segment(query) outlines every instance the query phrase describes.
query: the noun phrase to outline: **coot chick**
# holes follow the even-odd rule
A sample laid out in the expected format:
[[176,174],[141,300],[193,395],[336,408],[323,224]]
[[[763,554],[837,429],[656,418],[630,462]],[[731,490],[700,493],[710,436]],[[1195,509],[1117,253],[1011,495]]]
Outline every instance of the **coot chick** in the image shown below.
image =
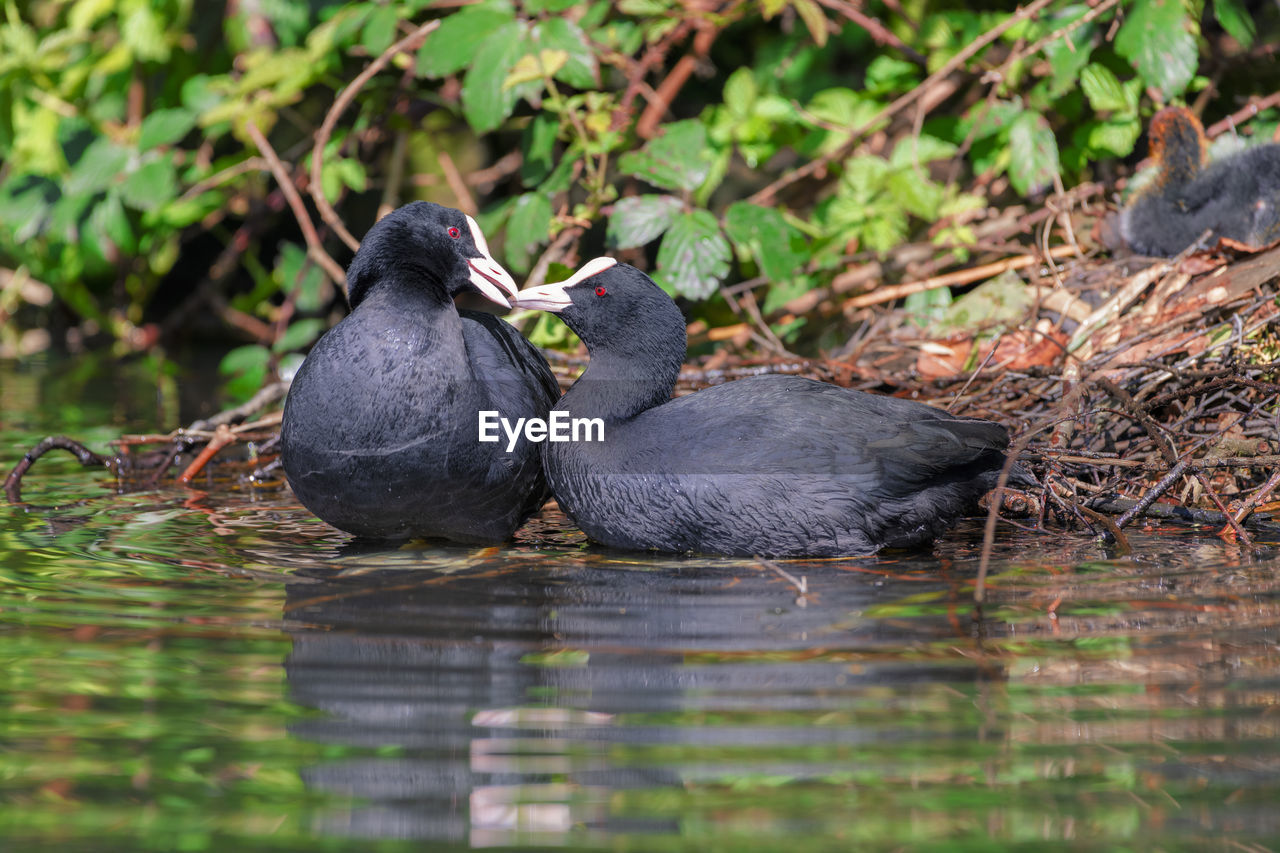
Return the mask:
[[593,541],[617,548],[746,556],[830,556],[871,554],[885,547],[912,547],[929,542],[995,484],[1009,443],[1005,428],[992,422],[953,416],[920,403],[862,393],[798,377],[766,376],[740,380],[670,399],[686,350],[685,320],[672,300],[643,272],[605,257],[590,262],[567,281],[521,291],[516,304],[556,312],[585,343],[590,355],[589,367],[555,407],[569,418],[601,418],[604,441],[549,441],[543,445],[544,465],[558,503]]
[[1205,245],[1213,245],[1221,236],[1253,246],[1265,245],[1280,237],[1280,145],[1270,144],[1250,148],[1207,164],[1207,141],[1200,120],[1184,106],[1165,107],[1154,116],[1149,127],[1149,149],[1157,171],[1151,185],[1144,187],[1120,214],[1118,232],[1128,247],[1145,255],[1174,256],[1197,243],[1203,233],[1209,232]]
[[477,223],[461,212],[426,202],[414,202],[384,217],[370,229],[347,272],[351,313],[318,340],[296,375],[286,400],[281,431],[281,456],[287,478],[299,500],[321,519],[356,536],[383,539],[438,537],[473,543],[502,542],[549,497],[538,448],[521,438],[510,453],[506,441],[483,443],[478,440],[479,412],[489,410],[511,419],[546,416],[560,391],[542,355],[510,325],[487,313],[456,310],[453,297],[470,289],[505,307],[517,290],[510,274],[493,259]]

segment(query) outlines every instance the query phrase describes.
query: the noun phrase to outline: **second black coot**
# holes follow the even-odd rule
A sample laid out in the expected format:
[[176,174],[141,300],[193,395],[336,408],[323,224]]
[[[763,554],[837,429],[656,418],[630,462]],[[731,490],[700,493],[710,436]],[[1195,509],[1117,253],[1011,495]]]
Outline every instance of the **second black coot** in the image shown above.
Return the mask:
[[686,352],[686,323],[673,301],[640,270],[604,257],[590,262],[566,282],[521,291],[516,304],[556,312],[584,341],[591,357],[587,370],[555,406],[569,418],[600,418],[604,441],[580,440],[594,433],[583,424],[578,441],[548,442],[542,447],[547,476],[560,506],[594,541],[619,548],[745,556],[826,556],[871,554],[885,547],[911,547],[929,542],[995,484],[1009,439],[1003,426],[983,420],[953,416],[924,404],[854,391],[798,377],[768,376],[740,380],[670,399]]
[[299,369],[287,396],[281,431],[281,460],[292,489],[306,507],[329,524],[362,537],[382,539],[437,537],[472,543],[502,542],[549,497],[538,448],[521,437],[509,453],[505,436],[495,442],[479,441],[479,412],[493,411],[515,423],[518,418],[546,417],[560,390],[543,356],[509,324],[490,314],[455,309],[454,296],[467,289],[506,307],[517,289],[509,273],[494,260],[475,221],[459,211],[426,202],[414,202],[387,215],[368,232],[347,273],[351,313],[320,339]]

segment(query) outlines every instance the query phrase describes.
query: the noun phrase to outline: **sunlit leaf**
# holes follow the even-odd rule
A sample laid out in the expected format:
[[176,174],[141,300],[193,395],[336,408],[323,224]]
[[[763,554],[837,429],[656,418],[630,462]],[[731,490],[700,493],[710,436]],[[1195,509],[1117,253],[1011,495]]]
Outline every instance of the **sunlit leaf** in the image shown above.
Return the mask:
[[162,62],[169,60],[170,49],[165,37],[164,26],[150,3],[134,3],[124,16],[120,26],[120,32],[124,42],[138,59]]
[[694,119],[667,124],[664,135],[648,142],[639,152],[628,152],[619,158],[618,167],[622,172],[636,176],[665,189],[691,191],[699,187],[707,176],[710,168],[710,159],[706,150],[706,131],[702,124]]
[[364,26],[361,42],[363,47],[373,56],[380,55],[395,41],[396,29],[401,14],[400,10],[393,4],[376,6],[370,14]]
[[789,224],[778,210],[744,202],[735,202],[725,213],[725,229],[730,239],[736,244],[749,250],[755,258],[762,274],[772,281],[778,282],[793,277],[802,271],[802,266],[807,257],[803,237]]
[[502,89],[509,89],[523,83],[542,80],[547,76],[553,76],[568,62],[568,52],[561,50],[552,50],[544,49],[535,54],[527,54],[519,59],[502,82]]
[[664,195],[641,195],[620,199],[614,204],[612,214],[609,220],[607,235],[609,244],[618,249],[625,249],[643,246],[659,236],[667,229],[682,206],[680,199]]
[[758,93],[758,87],[751,69],[744,67],[734,71],[725,82],[722,96],[725,106],[734,114],[740,117],[744,117],[751,114],[755,105]]
[[1159,90],[1168,98],[1181,94],[1194,76],[1197,64],[1196,38],[1191,29],[1193,22],[1187,13],[1181,0],[1135,0],[1116,36],[1115,47],[1118,54],[1131,62],[1146,83]]
[[677,215],[662,240],[657,259],[659,278],[678,293],[694,299],[701,299],[713,294],[729,271],[730,246],[722,234],[714,216],[705,209]]
[[530,253],[539,245],[547,241],[553,212],[550,200],[543,193],[534,192],[521,195],[515,202],[507,225],[505,250],[507,263],[514,271],[524,273],[529,269]]
[[161,145],[174,143],[182,139],[195,125],[196,116],[193,111],[183,108],[167,108],[153,111],[142,121],[138,141],[139,150],[145,151]]
[[120,191],[123,201],[131,207],[141,210],[152,210],[172,199],[176,192],[177,186],[176,172],[171,157],[157,157],[145,163],[128,175],[120,185]]
[[[1088,64],[1092,55],[1093,41],[1097,31],[1097,25],[1091,21],[1077,26],[1062,38],[1051,40],[1044,48],[1044,53],[1049,62],[1052,73],[1050,87],[1051,94],[1058,96],[1077,84],[1082,67]],[[1090,11],[1088,6],[1078,4],[1065,7],[1054,12],[1044,14],[1042,22],[1046,32],[1056,31],[1076,21]]]
[[105,136],[99,136],[90,143],[73,167],[64,187],[65,193],[78,195],[100,191],[115,182],[124,171],[130,156],[128,149],[118,145]]
[[791,4],[808,29],[815,43],[820,47],[825,46],[828,38],[827,20],[816,0],[791,0]]
[[1142,131],[1142,124],[1136,116],[1128,119],[1121,119],[1093,122],[1088,125],[1087,143],[1091,151],[1103,156],[1125,157],[1132,153]]
[[585,33],[579,26],[566,18],[554,17],[540,22],[533,28],[533,38],[538,47],[544,51],[550,50],[564,52],[565,60],[553,70],[547,69],[555,78],[579,89],[591,89],[599,85],[599,73],[595,52],[588,43]]
[[1131,111],[1136,108],[1136,104],[1130,104],[1124,88],[1117,77],[1106,67],[1098,63],[1093,63],[1084,68],[1080,75],[1080,85],[1092,108],[1096,111]]
[[1017,191],[1025,195],[1043,188],[1052,182],[1059,169],[1059,160],[1057,144],[1053,132],[1042,115],[1033,111],[1027,111],[1015,121],[1011,129],[1009,142],[1011,162],[1009,169],[1010,180]]
[[518,98],[517,90],[503,85],[509,70],[515,63],[522,49],[524,38],[524,28],[517,22],[511,21],[500,26],[486,38],[475,54],[475,60],[463,83],[462,92],[463,111],[469,124],[478,132],[486,132],[495,129],[511,112]]
[[316,318],[302,318],[290,323],[278,340],[272,346],[272,350],[277,353],[281,353],[306,347],[316,340],[327,326],[323,320]]
[[466,7],[443,18],[439,27],[425,39],[418,53],[416,70],[418,74],[431,77],[440,77],[455,73],[465,68],[478,66],[481,46],[515,22],[512,10],[476,5]]
[[1215,16],[1224,29],[1246,49],[1251,47],[1256,37],[1256,24],[1252,15],[1239,0],[1213,0],[1213,10]]

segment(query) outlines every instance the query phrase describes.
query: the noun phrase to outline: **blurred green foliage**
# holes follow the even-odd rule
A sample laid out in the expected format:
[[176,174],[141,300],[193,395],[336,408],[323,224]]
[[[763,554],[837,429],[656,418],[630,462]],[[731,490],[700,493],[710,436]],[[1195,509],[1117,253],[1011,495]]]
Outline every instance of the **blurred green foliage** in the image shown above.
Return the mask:
[[[453,204],[441,155],[450,154],[479,204],[482,224],[515,274],[529,275],[551,240],[576,229],[548,260],[630,251],[670,293],[705,302],[710,317],[722,284],[757,280],[767,311],[832,280],[854,252],[888,253],[906,241],[931,240],[941,255],[965,261],[975,241],[968,215],[987,206],[1093,178],[1099,165],[1134,155],[1146,116],[1162,104],[1201,93],[1213,118],[1276,86],[1252,51],[1277,33],[1275,9],[1252,14],[1242,1],[1125,0],[1112,4],[1046,3],[1029,16],[960,2],[850,3],[843,0],[738,0],[710,6],[672,0],[575,3],[562,0],[491,0],[436,9],[426,0],[236,3],[220,18],[186,0],[36,0],[6,5],[0,33],[0,265],[47,283],[73,320],[134,343],[163,286],[188,292],[209,273],[181,266],[187,252],[210,234],[242,271],[216,308],[257,340],[226,365],[248,390],[289,353],[304,350],[331,320],[337,291],[312,261],[247,126],[260,127],[300,186],[306,186],[312,140],[338,91],[397,40],[434,16],[442,21],[415,53],[398,56],[364,85],[326,143],[320,175],[324,195],[356,236],[371,224],[377,205],[426,196]],[[325,246],[341,259],[347,250],[322,227]],[[883,27],[871,38],[863,19]]]

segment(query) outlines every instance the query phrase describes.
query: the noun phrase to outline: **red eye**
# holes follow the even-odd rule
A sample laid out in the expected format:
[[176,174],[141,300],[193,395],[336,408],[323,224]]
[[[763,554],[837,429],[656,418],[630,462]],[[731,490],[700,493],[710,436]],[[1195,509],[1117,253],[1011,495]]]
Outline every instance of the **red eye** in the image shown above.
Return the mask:
[[607,291],[606,287],[602,286],[598,286],[595,288],[595,292],[598,297],[602,297],[607,295]]
[[459,228],[452,226],[448,228],[448,233],[450,237],[455,239],[459,238],[461,233]]

